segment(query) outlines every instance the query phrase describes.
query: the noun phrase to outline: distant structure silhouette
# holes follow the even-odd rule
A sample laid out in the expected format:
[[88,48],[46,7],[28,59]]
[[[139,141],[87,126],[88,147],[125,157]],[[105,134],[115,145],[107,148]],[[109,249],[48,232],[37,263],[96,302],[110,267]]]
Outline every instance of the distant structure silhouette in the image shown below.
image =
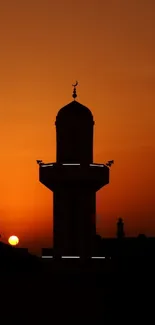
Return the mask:
[[144,234],[139,234],[138,237],[138,239],[143,240],[147,239],[146,235]]
[[125,237],[124,228],[124,223],[122,218],[119,218],[117,222],[117,238],[121,238],[121,239]]
[[93,130],[94,122],[92,113],[89,109],[75,100],[77,96],[76,91],[77,82],[73,86],[73,96],[74,100],[59,110],[55,120],[56,130],[56,139],[57,143],[56,156],[56,162],[45,164],[42,160],[38,160],[39,166],[39,178],[40,182],[53,192],[53,214],[54,232],[53,241],[54,239],[53,249],[54,255],[58,257],[63,256],[77,256],[84,257],[92,256],[94,251],[96,231],[96,192],[104,186],[109,183],[109,168],[105,164],[93,164]]

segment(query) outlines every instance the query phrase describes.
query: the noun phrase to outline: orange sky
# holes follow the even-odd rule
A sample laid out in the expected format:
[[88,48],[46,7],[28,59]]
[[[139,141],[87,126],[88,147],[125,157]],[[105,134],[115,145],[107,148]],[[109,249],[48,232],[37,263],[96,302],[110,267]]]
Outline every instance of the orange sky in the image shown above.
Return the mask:
[[144,232],[148,235],[155,235],[155,174],[155,97],[154,93],[155,79],[155,0],[113,0],[109,1],[97,0],[81,0],[77,1],[67,0],[1,0],[0,5],[0,130],[1,165],[0,172],[0,229],[4,242],[12,234],[19,236],[21,245],[34,249],[47,246],[51,244],[52,218],[52,193],[39,183],[37,159],[45,161],[55,161],[56,153],[55,117],[59,109],[72,100],[72,82],[79,81],[77,100],[91,109],[95,120],[94,149],[94,161],[103,163],[110,159],[114,159],[115,163],[111,169],[111,175],[110,184],[97,193],[97,231],[104,236],[114,236],[116,229],[116,219],[121,216],[124,220],[126,234],[129,236]]

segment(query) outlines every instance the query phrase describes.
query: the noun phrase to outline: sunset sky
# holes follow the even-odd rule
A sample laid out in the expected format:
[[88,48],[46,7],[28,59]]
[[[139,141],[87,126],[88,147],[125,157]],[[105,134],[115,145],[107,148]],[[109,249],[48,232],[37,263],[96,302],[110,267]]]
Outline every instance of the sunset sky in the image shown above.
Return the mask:
[[125,232],[127,236],[136,236],[140,233],[144,233],[149,236],[155,236],[155,83],[155,0],[77,0],[1,0],[0,5],[0,139],[1,156],[0,167],[0,232],[5,243],[8,237],[14,234],[19,237],[21,246],[28,247],[31,251],[38,250],[42,247],[51,246],[53,225],[52,212],[53,201],[51,192],[39,182],[39,169],[35,159],[41,159],[46,162],[53,162],[56,158],[56,149],[55,118],[58,111],[61,107],[72,101],[72,83],[78,80],[80,85],[77,87],[78,101],[91,109],[95,119],[94,140],[94,162],[103,163],[113,158],[115,162],[111,169],[110,183],[97,193],[97,230],[100,235],[108,237],[115,236],[117,217],[123,217],[125,225]]

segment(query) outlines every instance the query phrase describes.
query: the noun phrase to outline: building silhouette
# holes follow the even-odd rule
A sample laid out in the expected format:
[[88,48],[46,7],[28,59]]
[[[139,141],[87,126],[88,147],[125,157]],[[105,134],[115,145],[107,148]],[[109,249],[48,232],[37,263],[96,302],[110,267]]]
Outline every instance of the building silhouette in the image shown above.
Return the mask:
[[117,222],[117,238],[121,238],[120,239],[124,238],[125,235],[124,230],[124,223],[122,218],[119,218]]
[[76,101],[76,84],[74,85],[73,96],[74,100],[59,110],[55,120],[56,132],[56,162],[45,164],[40,160],[36,161],[39,165],[39,178],[40,182],[53,192],[53,227],[54,231],[53,242],[53,250],[55,256],[78,256],[82,257],[91,256],[94,251],[96,231],[96,192],[109,183],[109,167],[103,164],[93,164],[93,134],[94,122],[92,113],[88,108]]

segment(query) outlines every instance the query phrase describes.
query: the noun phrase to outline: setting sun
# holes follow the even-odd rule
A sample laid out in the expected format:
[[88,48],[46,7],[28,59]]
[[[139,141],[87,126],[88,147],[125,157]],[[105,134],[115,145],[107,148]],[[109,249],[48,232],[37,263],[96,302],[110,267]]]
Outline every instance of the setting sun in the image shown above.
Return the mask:
[[19,238],[18,237],[13,235],[14,236],[10,236],[8,240],[9,244],[13,246],[16,246],[19,242]]

